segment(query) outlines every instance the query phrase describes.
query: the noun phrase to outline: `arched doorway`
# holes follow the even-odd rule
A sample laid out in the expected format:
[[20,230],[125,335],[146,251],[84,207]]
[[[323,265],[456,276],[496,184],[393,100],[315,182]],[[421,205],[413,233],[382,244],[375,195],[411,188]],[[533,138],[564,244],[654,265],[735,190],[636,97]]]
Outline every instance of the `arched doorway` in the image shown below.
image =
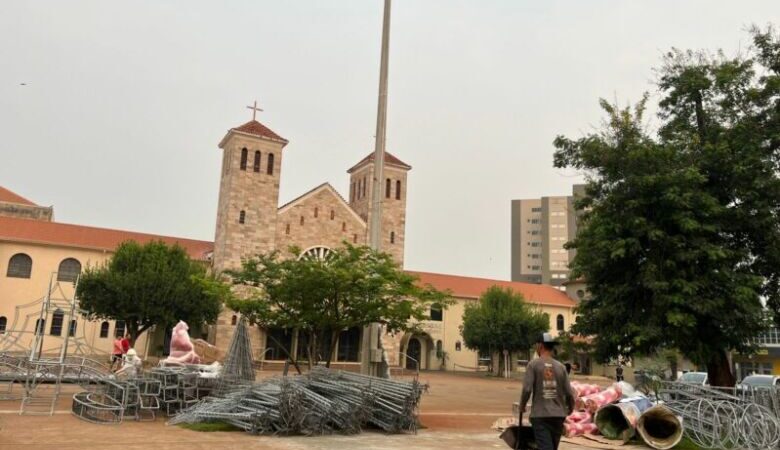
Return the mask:
[[418,338],[412,337],[409,341],[406,353],[406,368],[408,369],[415,370],[420,369],[418,365],[421,358],[421,344]]

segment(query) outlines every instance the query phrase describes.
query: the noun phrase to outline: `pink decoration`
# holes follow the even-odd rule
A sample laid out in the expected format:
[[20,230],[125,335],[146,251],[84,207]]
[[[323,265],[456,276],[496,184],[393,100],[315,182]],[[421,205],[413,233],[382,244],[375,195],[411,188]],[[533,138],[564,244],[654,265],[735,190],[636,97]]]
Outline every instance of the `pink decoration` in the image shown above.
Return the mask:
[[576,402],[576,409],[581,411],[584,410],[592,414],[594,414],[600,408],[604,406],[615,402],[621,398],[622,394],[621,389],[617,386],[613,386],[601,392],[578,398]]
[[572,437],[579,436],[585,434],[599,434],[597,426],[593,423],[572,423],[566,422],[565,424],[564,422],[565,434],[566,437]]
[[592,415],[587,412],[582,412],[576,411],[566,417],[565,422],[570,423],[588,423],[592,422]]
[[192,364],[198,364],[202,361],[195,351],[188,332],[188,325],[183,321],[179,321],[177,325],[173,328],[171,340],[169,357],[164,361],[167,363]]
[[578,397],[582,397],[600,392],[602,389],[601,387],[595,384],[590,384],[580,383],[576,381],[572,381],[571,385],[577,394]]

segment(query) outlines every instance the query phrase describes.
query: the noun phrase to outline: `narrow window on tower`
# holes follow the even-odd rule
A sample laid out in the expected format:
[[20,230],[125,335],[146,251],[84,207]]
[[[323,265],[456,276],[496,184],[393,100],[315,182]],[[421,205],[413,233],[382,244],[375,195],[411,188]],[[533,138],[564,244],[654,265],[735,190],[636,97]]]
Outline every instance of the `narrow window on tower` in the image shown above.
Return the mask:
[[239,214],[239,222],[240,224],[244,224],[245,222],[245,215],[246,215],[244,210],[241,210]]
[[274,155],[273,153],[269,153],[267,157],[267,174],[269,175],[273,175],[274,173]]
[[357,243],[357,238],[358,238],[357,234],[353,234],[353,243]]
[[261,160],[261,153],[260,151],[256,151],[254,155],[254,159],[253,170],[256,174],[260,172]]
[[362,196],[365,197],[366,195],[366,178],[364,177],[362,181]]
[[390,198],[391,196],[391,192],[392,182],[390,178],[386,179],[386,189],[385,195],[386,193],[386,198]]
[[285,229],[285,234],[289,235],[290,233],[290,225],[291,224],[287,223]]
[[393,244],[395,243],[395,235],[394,231],[391,231],[390,236],[390,243]]
[[355,183],[354,180],[351,184],[350,195],[351,202],[354,202],[355,200]]
[[395,198],[398,200],[402,199],[401,198],[401,182],[402,181],[398,180],[396,182],[396,187]]
[[241,154],[240,167],[241,170],[246,170],[247,164],[248,152],[247,148],[242,148]]
[[316,206],[314,209],[314,217],[317,218],[318,216],[318,209]]
[[334,220],[335,218],[335,212],[336,211],[332,210],[330,212],[330,220]]
[[346,226],[346,222],[342,222],[342,231],[345,232],[346,232],[347,227]]
[[304,225],[304,216],[302,216],[304,215],[300,216],[300,225]]

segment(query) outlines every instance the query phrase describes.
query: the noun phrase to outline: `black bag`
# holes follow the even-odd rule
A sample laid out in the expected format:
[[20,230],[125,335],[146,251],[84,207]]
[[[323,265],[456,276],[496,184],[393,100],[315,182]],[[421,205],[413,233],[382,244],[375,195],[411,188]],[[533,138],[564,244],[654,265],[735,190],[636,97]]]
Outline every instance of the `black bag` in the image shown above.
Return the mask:
[[517,450],[537,450],[534,433],[531,426],[524,426],[512,425],[504,430],[499,437],[501,439],[511,448]]

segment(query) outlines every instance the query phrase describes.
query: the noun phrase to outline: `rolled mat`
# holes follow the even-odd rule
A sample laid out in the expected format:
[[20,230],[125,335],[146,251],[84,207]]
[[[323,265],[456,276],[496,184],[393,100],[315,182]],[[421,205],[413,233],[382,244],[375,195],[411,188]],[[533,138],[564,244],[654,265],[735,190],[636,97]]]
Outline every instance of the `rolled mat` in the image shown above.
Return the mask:
[[582,423],[576,423],[564,422],[564,435],[569,438],[586,434],[598,434],[599,431],[596,424],[590,422]]
[[578,397],[582,397],[600,392],[602,389],[601,387],[595,384],[590,384],[580,383],[576,381],[572,381],[570,384],[573,389],[577,394]]
[[576,409],[581,411],[584,410],[593,414],[600,408],[616,401],[621,398],[622,392],[618,386],[613,386],[601,392],[578,398],[576,401]]
[[683,426],[681,420],[667,408],[662,405],[657,405],[648,409],[641,414],[637,423],[637,430],[640,435],[647,445],[655,449],[662,450],[670,449],[677,445],[681,440],[683,435]]
[[597,411],[595,418],[595,422],[601,434],[607,438],[612,439],[619,439],[626,443],[635,436],[637,424],[642,412],[650,408],[652,405],[648,399],[644,397],[633,397],[635,398],[626,399],[618,403],[606,405]]

